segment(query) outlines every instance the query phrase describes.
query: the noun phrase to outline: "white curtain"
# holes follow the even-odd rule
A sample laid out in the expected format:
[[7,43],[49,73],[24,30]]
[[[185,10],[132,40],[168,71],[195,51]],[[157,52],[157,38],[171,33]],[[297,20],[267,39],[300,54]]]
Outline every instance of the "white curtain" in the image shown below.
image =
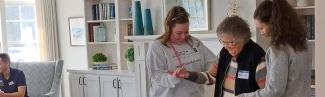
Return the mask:
[[40,33],[40,44],[41,56],[42,54],[41,60],[48,61],[58,60],[59,59],[58,34],[57,18],[56,13],[56,0],[36,0],[36,8],[37,18],[38,30]]
[[[57,19],[56,8],[56,0],[35,0],[36,6],[37,20],[37,24],[40,37],[40,44],[41,60],[46,61],[50,61],[59,60],[59,43]],[[59,97],[63,96],[62,95],[62,85],[61,83],[59,93],[60,91]]]
[[6,34],[3,34],[4,30],[4,24],[1,23],[5,23],[2,21],[5,21],[4,8],[5,8],[4,5],[4,0],[0,0],[0,51],[2,54],[5,50],[6,52],[5,48],[2,48],[8,43],[6,42],[5,42],[7,38],[6,39]]

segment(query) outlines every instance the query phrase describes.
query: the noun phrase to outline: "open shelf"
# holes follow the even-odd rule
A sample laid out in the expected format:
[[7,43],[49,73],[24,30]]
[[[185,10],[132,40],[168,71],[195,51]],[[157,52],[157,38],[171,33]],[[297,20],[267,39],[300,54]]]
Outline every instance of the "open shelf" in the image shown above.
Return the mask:
[[113,19],[110,19],[112,20],[91,20],[86,22],[90,23],[94,23],[105,22],[115,22],[117,20]]
[[116,42],[90,42],[87,44],[116,44]]
[[119,42],[122,44],[127,44],[131,45],[135,43],[133,42]]
[[315,42],[315,40],[306,40],[309,42]]
[[315,11],[315,6],[307,6],[303,7],[295,7],[296,10],[299,14],[304,15],[314,15]]
[[132,21],[134,19],[130,18],[124,18],[119,20],[123,21]]
[[[133,24],[133,19],[130,17],[134,7],[132,7],[134,0],[84,0],[85,8],[85,17],[88,29],[87,36],[88,37],[87,46],[88,63],[91,64],[91,57],[93,53],[100,52],[106,54],[109,59],[109,62],[115,64],[118,70],[119,71],[123,70],[127,70],[124,60],[124,51],[128,45],[134,45],[130,43],[126,43],[129,41],[123,39],[127,32],[126,30],[133,31],[132,27],[127,25]],[[108,41],[106,42],[95,42],[98,41]]]
[[[128,39],[136,41],[153,41],[161,35],[140,35],[138,36],[124,36],[124,39]],[[191,36],[192,36],[199,39],[204,40],[217,40],[217,38],[216,34],[191,34]]]
[[295,7],[295,9],[315,9],[315,6],[305,6],[303,7]]

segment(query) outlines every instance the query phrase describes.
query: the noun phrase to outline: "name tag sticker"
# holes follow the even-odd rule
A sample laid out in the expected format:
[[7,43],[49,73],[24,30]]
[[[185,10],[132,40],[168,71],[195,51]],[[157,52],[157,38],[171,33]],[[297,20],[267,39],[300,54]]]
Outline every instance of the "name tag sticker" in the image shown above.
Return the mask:
[[14,85],[14,82],[12,81],[8,83],[9,86]]
[[238,78],[243,79],[249,79],[249,71],[245,70],[240,70],[238,73]]

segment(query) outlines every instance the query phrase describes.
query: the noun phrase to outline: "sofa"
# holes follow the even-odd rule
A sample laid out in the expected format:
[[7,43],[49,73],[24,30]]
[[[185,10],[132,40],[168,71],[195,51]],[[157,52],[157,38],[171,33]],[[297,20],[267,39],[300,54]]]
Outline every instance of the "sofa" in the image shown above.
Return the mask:
[[23,71],[25,75],[26,78],[27,90],[29,97],[59,97],[60,91],[60,87],[61,77],[63,65],[63,60],[57,60],[59,61],[39,62],[12,62],[9,67],[16,68]]

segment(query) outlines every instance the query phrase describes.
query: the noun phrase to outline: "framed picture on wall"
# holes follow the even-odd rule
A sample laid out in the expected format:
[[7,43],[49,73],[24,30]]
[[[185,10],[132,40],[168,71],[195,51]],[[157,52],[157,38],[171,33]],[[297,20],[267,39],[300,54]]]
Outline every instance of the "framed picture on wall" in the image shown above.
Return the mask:
[[182,6],[190,15],[189,19],[190,23],[190,31],[208,31],[210,26],[210,18],[209,14],[210,15],[209,11],[210,7],[210,1],[212,0],[162,0],[163,8],[163,16],[164,16],[162,20],[164,20],[164,18],[167,14],[170,9],[175,6]]
[[70,41],[70,45],[73,46],[82,46],[86,44],[86,40],[85,25],[85,21],[83,17],[69,17],[68,19],[69,23],[69,27]]

